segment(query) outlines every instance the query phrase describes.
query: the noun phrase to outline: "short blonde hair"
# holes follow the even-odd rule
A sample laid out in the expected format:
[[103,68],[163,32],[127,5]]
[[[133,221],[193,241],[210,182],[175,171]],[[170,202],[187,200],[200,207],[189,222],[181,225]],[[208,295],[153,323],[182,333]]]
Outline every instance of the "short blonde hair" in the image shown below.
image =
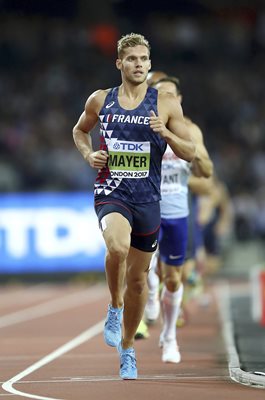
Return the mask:
[[150,45],[148,41],[143,35],[134,33],[131,33],[126,35],[121,37],[121,38],[117,43],[117,48],[118,58],[122,58],[125,49],[129,47],[134,47],[140,45],[146,46],[150,56],[150,49],[151,49]]

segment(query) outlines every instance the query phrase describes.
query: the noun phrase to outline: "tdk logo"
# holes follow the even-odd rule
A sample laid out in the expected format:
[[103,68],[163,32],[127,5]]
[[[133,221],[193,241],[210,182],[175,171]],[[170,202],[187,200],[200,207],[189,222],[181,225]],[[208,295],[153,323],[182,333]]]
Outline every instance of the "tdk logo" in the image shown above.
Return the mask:
[[[127,151],[125,150],[132,151],[144,151],[143,147],[143,143],[133,143],[123,142],[119,142],[120,147],[121,149]],[[116,144],[115,143],[112,147],[117,149],[119,147],[115,147]]]

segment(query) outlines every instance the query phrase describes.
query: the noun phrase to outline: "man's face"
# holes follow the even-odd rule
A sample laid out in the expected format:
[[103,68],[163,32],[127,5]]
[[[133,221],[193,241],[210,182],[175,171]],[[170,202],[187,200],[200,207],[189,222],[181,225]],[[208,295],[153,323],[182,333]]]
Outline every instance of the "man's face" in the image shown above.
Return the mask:
[[149,52],[147,46],[139,45],[134,47],[129,47],[124,50],[123,56],[121,59],[117,59],[116,64],[117,68],[121,71],[123,79],[131,83],[140,84],[145,81],[148,73],[151,67],[151,62],[149,56]]

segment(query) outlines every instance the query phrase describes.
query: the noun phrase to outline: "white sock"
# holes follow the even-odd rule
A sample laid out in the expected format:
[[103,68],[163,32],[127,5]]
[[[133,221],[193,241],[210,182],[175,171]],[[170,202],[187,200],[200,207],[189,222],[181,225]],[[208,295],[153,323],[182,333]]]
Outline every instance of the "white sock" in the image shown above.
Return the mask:
[[152,256],[150,264],[150,269],[148,275],[148,289],[149,287],[148,301],[152,302],[158,299],[159,295],[159,278],[156,272],[157,263],[158,259],[158,254],[156,251]]
[[162,290],[161,298],[161,302],[163,314],[163,326],[162,335],[165,340],[176,340],[176,325],[180,310],[183,294],[183,284],[181,284],[179,288],[176,292],[169,292],[165,285]]

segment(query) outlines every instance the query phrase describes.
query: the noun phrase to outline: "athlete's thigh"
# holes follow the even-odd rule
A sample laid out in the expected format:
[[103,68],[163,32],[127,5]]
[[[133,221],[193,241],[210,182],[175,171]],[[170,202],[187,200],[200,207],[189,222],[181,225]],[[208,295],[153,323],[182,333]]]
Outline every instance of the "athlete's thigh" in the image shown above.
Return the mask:
[[161,219],[160,218],[160,207],[159,202],[151,202],[153,203],[139,204],[134,205],[133,216],[133,223],[132,228],[131,243],[132,247],[144,252],[150,252],[152,253],[156,250],[158,241],[158,237]]
[[176,219],[162,219],[162,234],[161,238],[159,242],[160,256],[161,259],[165,264],[177,266],[182,265],[185,259],[187,244],[187,218],[178,218]]
[[117,247],[124,248],[125,245],[129,250],[131,238],[130,236],[131,232],[132,218],[133,220],[132,213],[129,207],[122,201],[110,198],[102,198],[95,201],[95,210],[99,221],[99,225],[101,230],[103,234],[104,239],[108,248],[112,247],[119,248]]
[[106,243],[107,247],[114,242],[121,244],[119,245],[124,245],[128,247],[130,246],[130,242],[131,228],[130,224],[127,218],[126,218],[121,214],[117,212],[113,212],[106,215],[101,219],[100,223],[104,239]]

